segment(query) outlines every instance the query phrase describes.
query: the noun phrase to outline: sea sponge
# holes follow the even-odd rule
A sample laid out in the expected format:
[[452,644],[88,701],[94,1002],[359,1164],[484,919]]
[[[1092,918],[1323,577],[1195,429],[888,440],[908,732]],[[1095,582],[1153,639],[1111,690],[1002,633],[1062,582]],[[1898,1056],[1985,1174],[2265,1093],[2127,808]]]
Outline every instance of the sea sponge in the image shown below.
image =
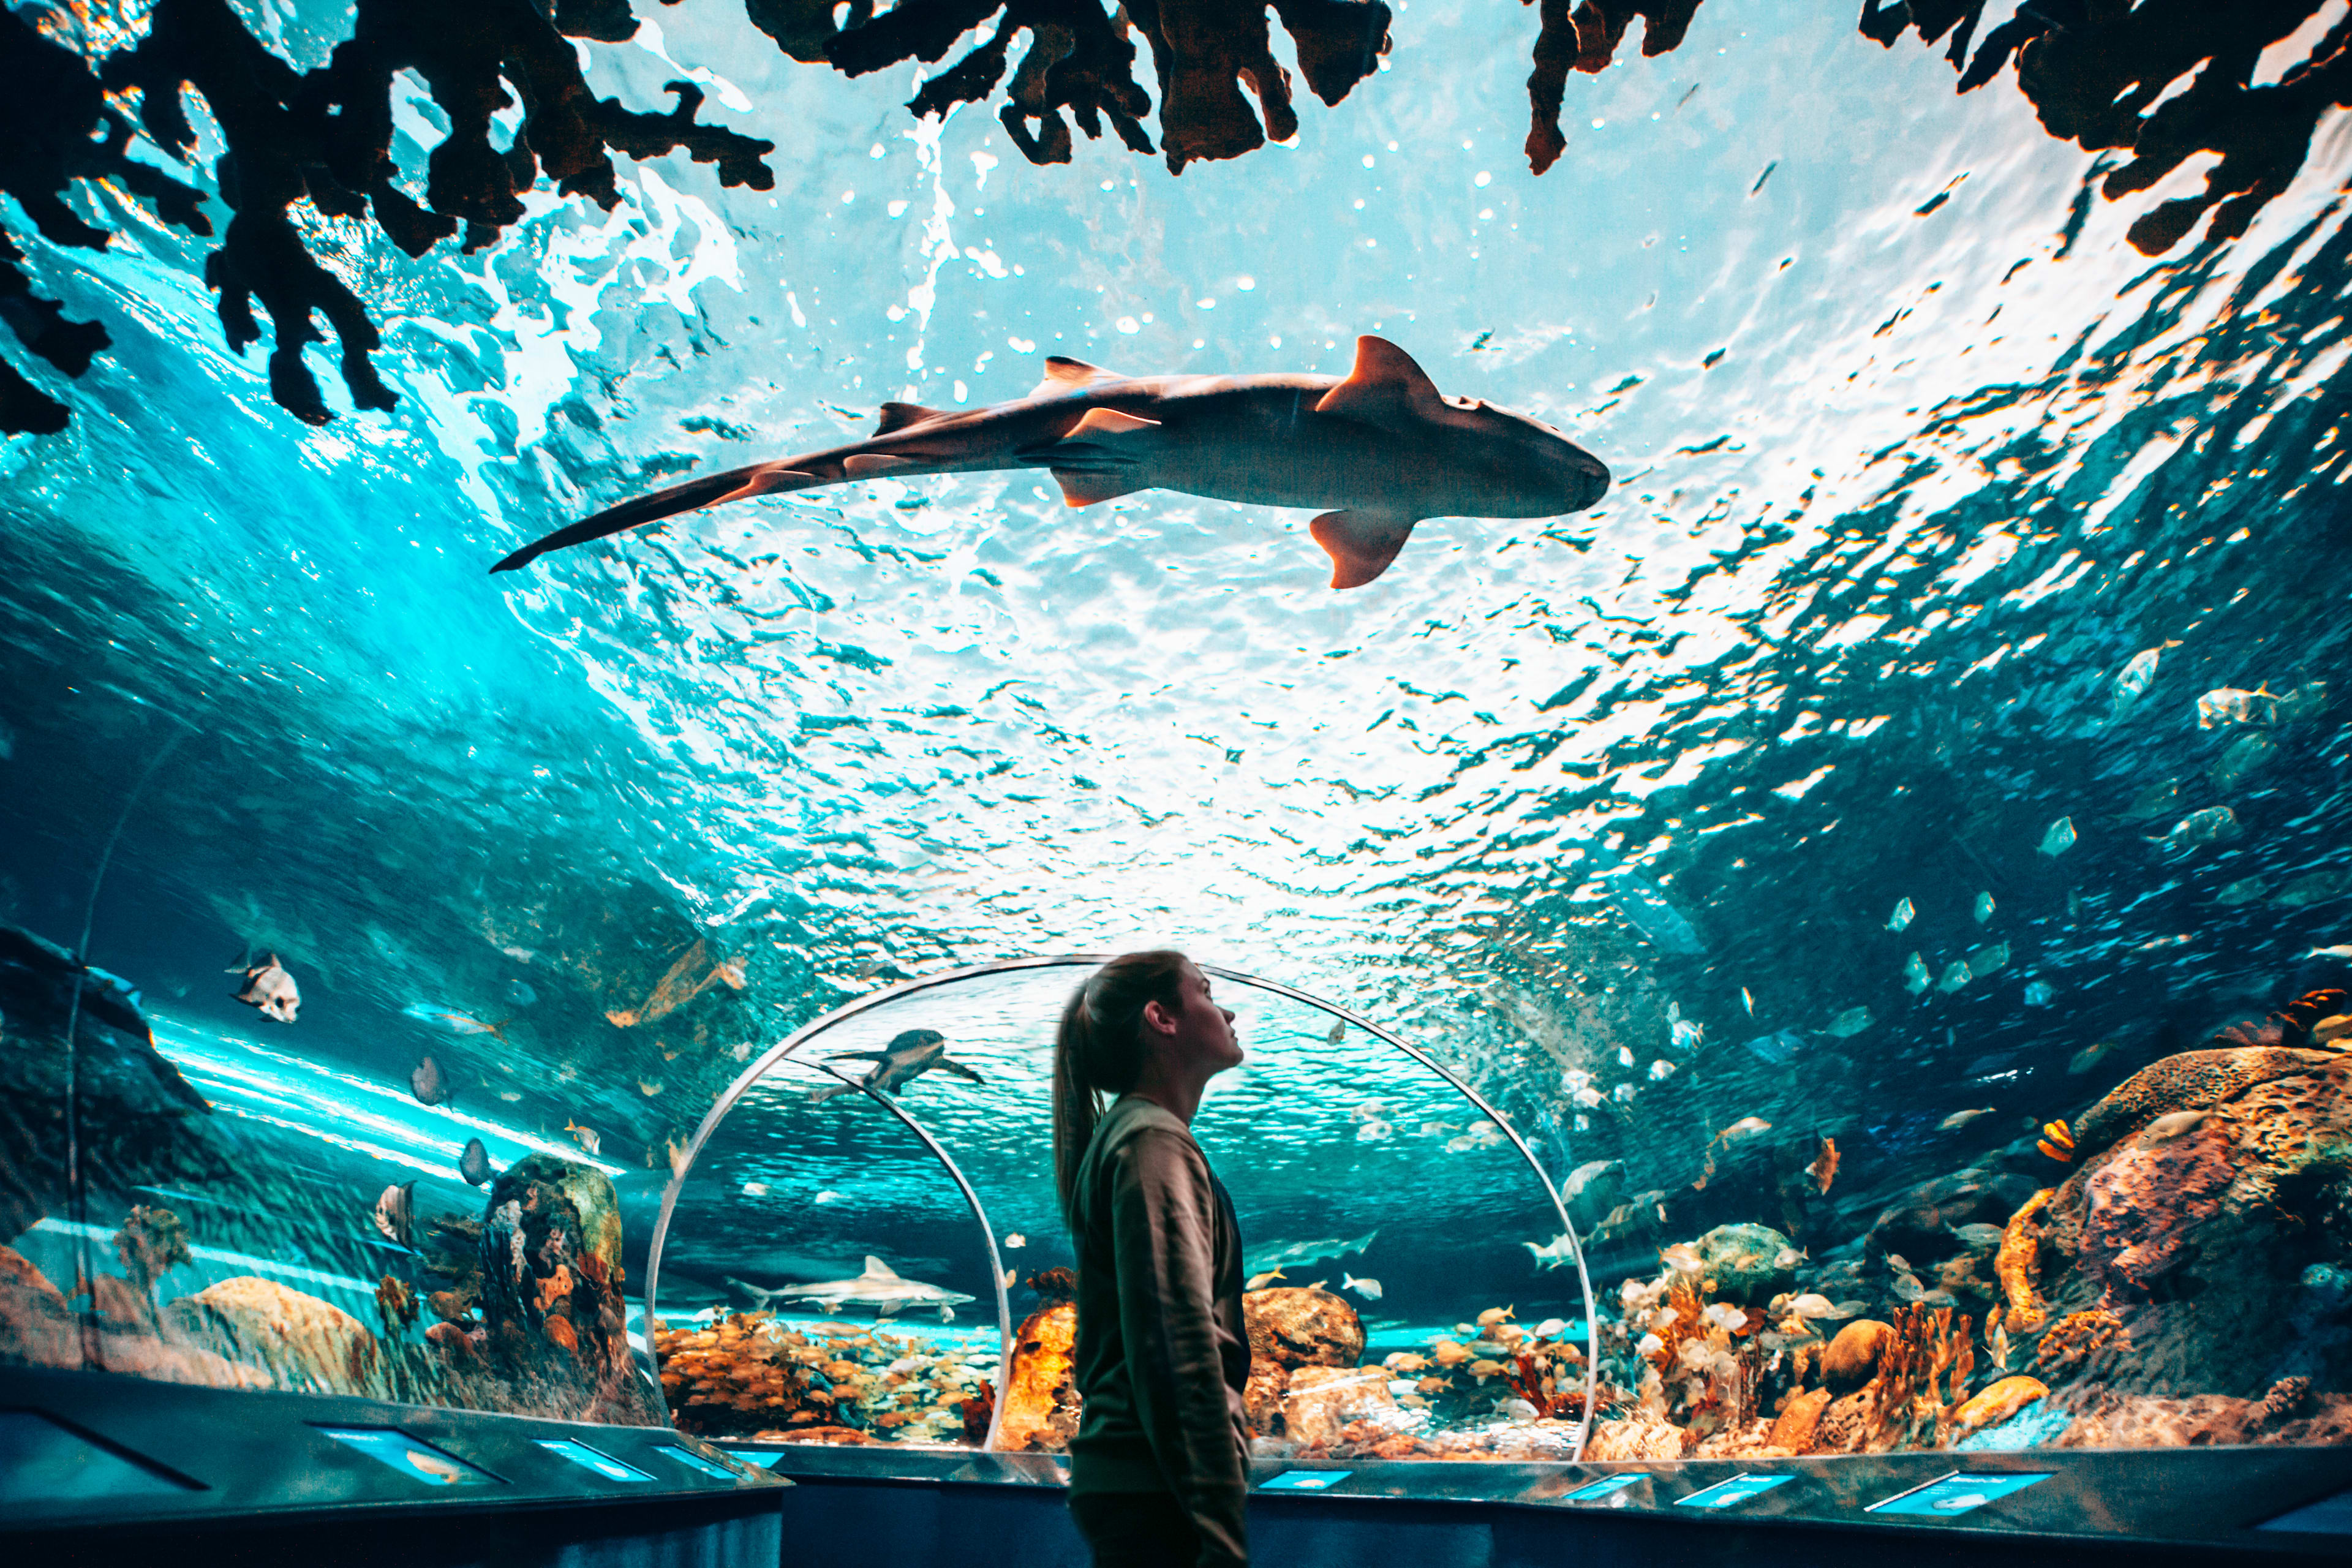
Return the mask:
[[2157,1116],[2171,1111],[2218,1105],[2271,1079],[2315,1072],[2337,1059],[2333,1052],[2257,1046],[2187,1051],[2164,1058],[2134,1074],[2084,1112],[2073,1127],[2075,1158],[2081,1160],[2121,1140]]
[[1768,1440],[1770,1446],[1793,1454],[1801,1454],[1811,1450],[1818,1426],[1832,1396],[1827,1388],[1797,1392],[1791,1396],[1773,1422]]
[[2102,1308],[2071,1313],[2045,1333],[2036,1352],[2037,1365],[2058,1371],[2070,1370],[2125,1333],[2121,1320],[2111,1310]]
[[2009,1221],[1995,1259],[1995,1274],[2010,1304],[2006,1323],[2010,1333],[2028,1331],[2040,1327],[2048,1315],[2036,1292],[2041,1233],[2034,1218],[2051,1203],[2054,1189],[2042,1189],[2030,1198]]
[[1685,1432],[1661,1415],[1647,1409],[1635,1409],[1622,1419],[1594,1426],[1582,1457],[1586,1462],[1654,1461],[1681,1459],[1685,1451]]
[[2028,1375],[2012,1375],[1994,1383],[1959,1406],[1951,1415],[1954,1433],[1960,1436],[2005,1421],[2028,1405],[2048,1395],[2050,1390],[2039,1380]]
[[2227,1126],[2210,1119],[2193,1132],[2147,1148],[2121,1146],[2084,1184],[2084,1215],[2077,1257],[2085,1276],[2112,1295],[2120,1284],[2131,1292],[2140,1290],[2180,1262],[2197,1226],[2218,1213],[2237,1174],[2231,1159],[2235,1147]]
[[1861,1318],[1844,1326],[1829,1344],[1822,1357],[1822,1376],[1832,1394],[1844,1394],[1859,1389],[1875,1374],[1881,1356],[1896,1337],[1893,1327],[1883,1321]]

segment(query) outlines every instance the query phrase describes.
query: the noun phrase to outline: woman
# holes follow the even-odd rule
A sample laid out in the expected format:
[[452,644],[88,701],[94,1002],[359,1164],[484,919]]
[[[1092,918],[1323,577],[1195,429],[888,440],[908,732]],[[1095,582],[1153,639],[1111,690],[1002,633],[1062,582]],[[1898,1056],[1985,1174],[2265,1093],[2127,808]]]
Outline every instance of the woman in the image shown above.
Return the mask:
[[1055,1050],[1055,1173],[1077,1257],[1077,1323],[1074,1373],[1084,1413],[1071,1448],[1070,1509],[1100,1568],[1234,1568],[1245,1563],[1246,1432],[1243,1398],[1250,1361],[1241,1304],[1243,1271],[1235,1211],[1189,1130],[1208,1079],[1243,1060],[1228,1012],[1213,1003],[1207,976],[1180,952],[1128,953],[1104,965],[1074,994],[1062,1016]]

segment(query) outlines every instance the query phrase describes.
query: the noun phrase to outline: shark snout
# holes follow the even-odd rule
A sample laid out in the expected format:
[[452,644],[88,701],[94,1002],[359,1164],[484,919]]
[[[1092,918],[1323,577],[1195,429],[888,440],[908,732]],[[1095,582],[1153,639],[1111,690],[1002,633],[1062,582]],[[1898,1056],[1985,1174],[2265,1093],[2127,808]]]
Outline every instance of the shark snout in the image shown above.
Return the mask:
[[1580,448],[1571,447],[1563,468],[1564,487],[1569,498],[1568,511],[1582,510],[1597,503],[1606,493],[1612,481],[1612,473],[1604,462]]

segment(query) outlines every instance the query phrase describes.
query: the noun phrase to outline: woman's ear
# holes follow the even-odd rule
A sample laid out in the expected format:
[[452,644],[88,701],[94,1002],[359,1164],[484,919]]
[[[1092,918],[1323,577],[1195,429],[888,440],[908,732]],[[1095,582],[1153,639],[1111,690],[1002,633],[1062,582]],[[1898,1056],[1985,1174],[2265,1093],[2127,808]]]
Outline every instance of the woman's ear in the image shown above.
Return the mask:
[[1142,1012],[1142,1022],[1147,1028],[1161,1036],[1172,1037],[1177,1031],[1177,1016],[1161,1002],[1154,998],[1147,1002]]

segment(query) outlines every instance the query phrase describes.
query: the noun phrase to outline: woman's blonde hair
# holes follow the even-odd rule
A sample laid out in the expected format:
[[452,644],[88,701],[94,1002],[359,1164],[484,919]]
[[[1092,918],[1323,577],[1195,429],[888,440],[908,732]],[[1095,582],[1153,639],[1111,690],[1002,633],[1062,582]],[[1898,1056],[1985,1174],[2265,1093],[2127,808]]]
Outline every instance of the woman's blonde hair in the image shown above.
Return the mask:
[[1144,1066],[1142,1016],[1145,1006],[1154,1000],[1173,1012],[1181,1008],[1181,977],[1188,958],[1173,949],[1127,953],[1110,960],[1074,991],[1061,1016],[1054,1054],[1053,1144],[1055,1181],[1066,1219],[1070,1217],[1076,1173],[1104,1108],[1103,1096],[1122,1094],[1135,1087]]

